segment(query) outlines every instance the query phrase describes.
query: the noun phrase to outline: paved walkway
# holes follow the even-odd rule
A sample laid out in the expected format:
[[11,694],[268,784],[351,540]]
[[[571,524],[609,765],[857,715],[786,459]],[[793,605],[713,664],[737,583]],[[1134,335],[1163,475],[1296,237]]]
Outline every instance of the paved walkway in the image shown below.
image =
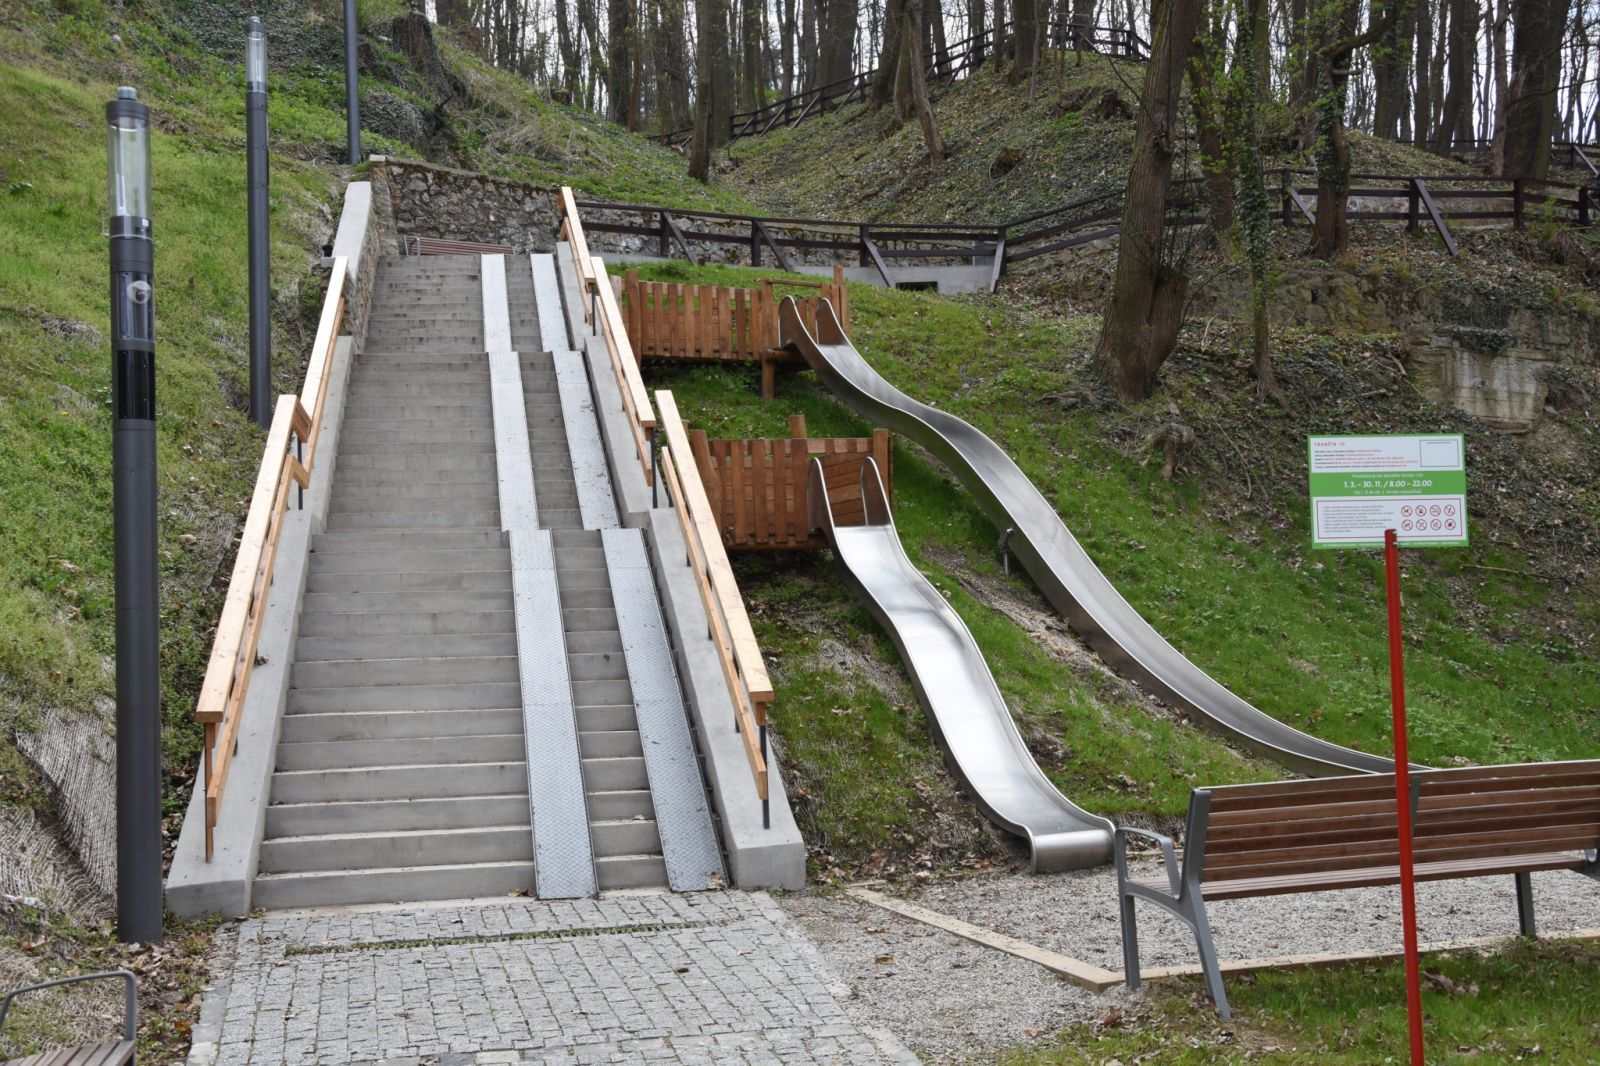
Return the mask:
[[238,938],[230,974],[218,973],[204,1001],[190,1066],[350,1064],[461,1066],[479,1063],[883,1064],[917,1062],[892,1036],[851,1022],[835,997],[841,987],[802,930],[765,894],[729,892],[688,895],[642,895],[564,902],[516,900],[305,911],[249,919],[223,935]]

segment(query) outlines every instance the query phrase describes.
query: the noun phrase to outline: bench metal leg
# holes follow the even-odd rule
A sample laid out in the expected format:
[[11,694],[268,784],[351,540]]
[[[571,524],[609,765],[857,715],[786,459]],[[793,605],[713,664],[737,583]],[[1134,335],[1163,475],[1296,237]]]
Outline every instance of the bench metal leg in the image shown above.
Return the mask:
[[1522,935],[1529,938],[1536,938],[1535,906],[1530,875],[1527,871],[1514,874],[1520,930]]
[[1203,907],[1197,903],[1189,921],[1195,936],[1202,969],[1208,990],[1222,1019],[1231,1020],[1231,1014],[1224,988],[1219,962]]
[[1126,988],[1139,989],[1141,983],[1134,897],[1124,894],[1120,898],[1121,933],[1125,981]]

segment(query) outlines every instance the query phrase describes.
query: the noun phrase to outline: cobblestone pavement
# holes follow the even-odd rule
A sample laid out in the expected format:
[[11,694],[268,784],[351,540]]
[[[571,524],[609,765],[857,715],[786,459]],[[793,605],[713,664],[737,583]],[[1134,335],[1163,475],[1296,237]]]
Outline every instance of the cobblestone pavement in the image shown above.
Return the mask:
[[356,908],[270,915],[238,924],[231,968],[207,992],[189,1066],[300,1066],[365,1063],[399,1066],[546,1063],[884,1064],[917,1062],[891,1035],[850,1021],[835,997],[845,992],[802,930],[764,893],[721,892],[552,902],[527,900]]

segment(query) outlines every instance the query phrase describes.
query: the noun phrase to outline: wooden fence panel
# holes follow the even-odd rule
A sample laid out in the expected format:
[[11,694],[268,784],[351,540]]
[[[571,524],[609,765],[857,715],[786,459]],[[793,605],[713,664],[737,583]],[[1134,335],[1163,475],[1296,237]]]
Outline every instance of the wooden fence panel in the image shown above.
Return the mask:
[[[759,288],[732,288],[723,286],[641,281],[633,270],[626,274],[621,288],[625,323],[637,358],[716,362],[766,362],[780,347],[777,307],[784,294],[775,292],[773,283],[765,280]],[[842,324],[848,331],[850,307],[840,268],[832,281],[781,281],[778,286],[817,288],[819,296],[797,297],[803,320],[814,330],[819,300],[830,300]]]
[[863,458],[874,458],[888,492],[892,493],[891,445],[888,431],[879,429],[869,438],[806,438],[803,417],[795,415],[790,424],[796,435],[788,439],[710,439],[700,430],[689,434],[699,471],[725,546],[731,549],[800,549],[826,546],[809,528],[808,477],[811,458],[821,459],[836,525],[859,525],[866,521],[860,484]]

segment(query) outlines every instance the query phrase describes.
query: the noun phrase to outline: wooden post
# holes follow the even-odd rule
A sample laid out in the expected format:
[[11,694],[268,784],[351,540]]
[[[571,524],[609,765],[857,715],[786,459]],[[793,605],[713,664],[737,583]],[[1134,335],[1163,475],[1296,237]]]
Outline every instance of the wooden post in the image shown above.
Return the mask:
[[1577,207],[1578,225],[1585,226],[1590,224],[1591,205],[1589,188],[1581,185],[1578,190]]
[[668,258],[670,253],[670,233],[666,211],[658,211],[658,253],[661,258]]
[[805,414],[791,414],[788,419],[789,429],[791,439],[804,440],[808,437]]
[[1524,178],[1513,179],[1513,202],[1514,228],[1519,231],[1525,228],[1525,199],[1526,195]]
[[860,261],[860,266],[868,266],[871,262],[869,255],[869,227],[863,222],[859,227]]
[[752,266],[757,267],[761,266],[761,251],[758,224],[753,217],[750,221],[750,234],[749,238],[751,262]]
[[1416,178],[1409,178],[1408,183],[1408,200],[1407,233],[1416,233],[1419,227],[1420,205],[1420,198]]

